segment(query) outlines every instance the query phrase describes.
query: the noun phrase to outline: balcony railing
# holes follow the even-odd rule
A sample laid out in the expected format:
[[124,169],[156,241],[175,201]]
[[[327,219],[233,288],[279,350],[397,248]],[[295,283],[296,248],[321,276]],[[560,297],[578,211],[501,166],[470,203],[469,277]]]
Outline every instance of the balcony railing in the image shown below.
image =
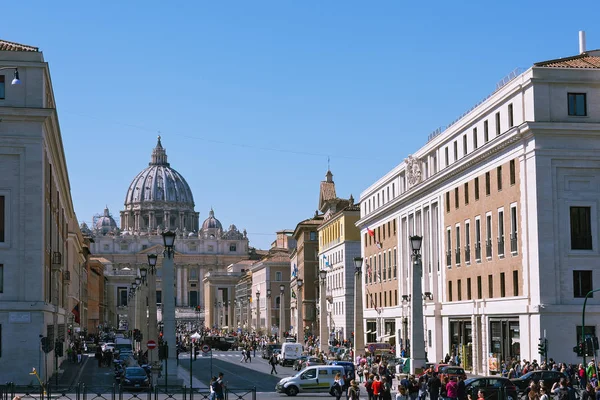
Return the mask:
[[461,262],[461,252],[460,248],[456,248],[455,251],[455,260],[456,264],[460,264]]
[[504,236],[500,236],[499,238],[498,236],[498,249],[497,251],[499,256],[504,256],[504,246],[505,242],[504,240]]
[[471,261],[471,250],[469,245],[466,245],[465,248],[465,261],[466,263],[470,263]]
[[475,259],[478,261],[482,260],[481,259],[481,246],[480,242],[479,242],[475,244]]
[[486,240],[486,256],[487,258],[491,258],[492,256],[492,241],[490,240]]
[[446,263],[447,267],[451,267],[451,261],[452,263],[451,254],[451,250],[447,250],[446,255]]
[[510,247],[511,253],[516,253],[518,252],[517,247],[517,232],[513,232],[512,234],[511,232],[510,243]]

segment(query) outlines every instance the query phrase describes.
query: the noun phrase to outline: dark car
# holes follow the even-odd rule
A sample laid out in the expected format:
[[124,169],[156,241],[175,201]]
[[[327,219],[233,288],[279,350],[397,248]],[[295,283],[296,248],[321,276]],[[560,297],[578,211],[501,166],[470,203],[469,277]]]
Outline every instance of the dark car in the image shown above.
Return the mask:
[[518,389],[508,378],[492,376],[487,377],[478,377],[465,380],[466,395],[471,395],[472,399],[477,399],[477,392],[481,389],[484,393],[485,400],[518,400]]
[[297,371],[300,371],[302,368],[303,363],[308,359],[308,356],[304,355],[302,355],[295,360],[293,365],[293,369]]
[[555,382],[559,382],[561,378],[568,378],[566,374],[557,371],[536,370],[527,373],[518,378],[511,379],[511,381],[517,388],[519,392],[524,392],[529,385],[531,381],[538,383],[539,381],[543,381],[546,387],[551,388]]
[[269,344],[265,346],[262,351],[262,358],[265,359],[269,359],[273,353],[273,350],[277,349],[281,350],[282,346],[281,344]]
[[207,344],[208,345],[213,349],[224,351],[226,351],[230,350],[233,346],[233,344],[224,337],[218,336],[206,336],[205,338],[204,336],[203,344]]
[[343,366],[344,368],[346,378],[349,378],[346,380],[348,384],[350,382],[348,381],[355,379],[356,377],[355,367],[353,363],[349,361],[329,361],[328,360],[327,365],[334,365]]
[[127,367],[121,378],[121,386],[125,389],[146,389],[150,387],[150,379],[148,375],[144,369],[140,367]]

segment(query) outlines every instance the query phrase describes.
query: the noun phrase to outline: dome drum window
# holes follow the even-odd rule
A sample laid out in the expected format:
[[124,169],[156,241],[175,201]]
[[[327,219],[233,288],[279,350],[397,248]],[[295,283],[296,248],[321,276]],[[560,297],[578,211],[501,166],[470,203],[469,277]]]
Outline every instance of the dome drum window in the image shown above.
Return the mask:
[[237,251],[237,247],[236,244],[230,244],[229,247],[229,251],[231,252],[235,252]]

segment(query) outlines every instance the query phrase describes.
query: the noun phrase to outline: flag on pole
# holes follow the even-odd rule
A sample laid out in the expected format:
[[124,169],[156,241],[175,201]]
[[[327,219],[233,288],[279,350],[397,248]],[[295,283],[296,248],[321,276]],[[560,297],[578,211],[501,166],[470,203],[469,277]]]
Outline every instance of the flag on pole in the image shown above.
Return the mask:
[[291,291],[291,296],[292,298],[296,298],[296,294],[294,290]]
[[292,277],[297,277],[298,271],[298,269],[295,263],[293,266]]
[[375,237],[375,231],[370,229],[368,226],[367,229],[369,236]]
[[81,323],[80,322],[80,318],[79,303],[77,303],[77,305],[73,308],[72,313],[74,315],[74,319],[77,324]]

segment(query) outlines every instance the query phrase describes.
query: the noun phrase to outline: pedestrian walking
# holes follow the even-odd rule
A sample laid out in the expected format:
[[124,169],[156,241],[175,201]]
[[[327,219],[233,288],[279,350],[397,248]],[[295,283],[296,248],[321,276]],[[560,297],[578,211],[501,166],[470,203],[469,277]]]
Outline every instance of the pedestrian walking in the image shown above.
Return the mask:
[[271,374],[277,374],[276,368],[275,367],[277,363],[277,361],[274,354],[271,354],[271,356],[269,360],[269,364],[270,364],[272,368],[271,369]]

